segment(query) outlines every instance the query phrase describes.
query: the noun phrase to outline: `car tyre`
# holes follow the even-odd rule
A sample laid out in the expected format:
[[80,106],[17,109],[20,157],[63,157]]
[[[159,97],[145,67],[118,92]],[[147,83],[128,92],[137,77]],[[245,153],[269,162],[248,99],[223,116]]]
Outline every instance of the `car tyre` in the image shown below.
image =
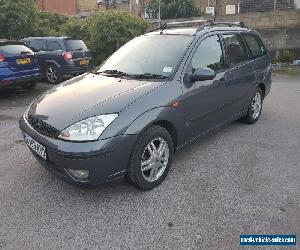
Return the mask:
[[255,93],[252,98],[250,104],[248,108],[247,115],[241,119],[244,123],[248,124],[252,124],[256,123],[259,119],[261,115],[262,111],[263,101],[263,93],[262,89],[258,87],[255,92]]
[[155,125],[149,128],[142,134],[138,140],[135,146],[131,156],[127,178],[130,182],[134,184],[138,187],[143,190],[150,190],[156,187],[162,183],[166,177],[169,171],[172,161],[174,151],[174,147],[171,135],[169,133],[166,129],[160,126]]
[[62,82],[63,76],[62,72],[60,68],[53,64],[51,64],[47,66],[45,72],[45,76],[47,80],[50,84],[58,84]]

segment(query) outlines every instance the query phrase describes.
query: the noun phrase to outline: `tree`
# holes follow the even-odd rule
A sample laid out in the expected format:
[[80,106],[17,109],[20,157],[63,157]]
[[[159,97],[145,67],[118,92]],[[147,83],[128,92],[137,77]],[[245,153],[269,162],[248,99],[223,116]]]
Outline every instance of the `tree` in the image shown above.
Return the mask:
[[69,21],[70,19],[71,18],[64,15],[55,13],[50,13],[42,11],[38,11],[40,12],[37,12],[37,17],[35,25],[35,31],[34,29],[35,36],[57,36],[61,35],[63,29]]
[[35,6],[35,0],[0,0],[0,38],[14,39],[18,39],[26,37],[34,34],[35,25],[37,17]]
[[105,11],[107,12],[95,13],[84,22],[88,22],[87,28],[89,31],[87,37],[87,43],[89,47],[93,52],[94,59],[95,63],[99,65],[101,63],[109,56],[120,47],[127,42],[135,37],[140,35],[144,33],[148,28],[148,24],[143,19],[132,16],[125,12],[109,11]]
[[[200,12],[197,8],[194,0],[161,0],[161,19],[162,19],[185,18],[197,16],[201,13]],[[155,14],[153,13],[158,13],[159,0],[151,0],[147,6],[146,6],[145,10],[148,16],[152,16]]]

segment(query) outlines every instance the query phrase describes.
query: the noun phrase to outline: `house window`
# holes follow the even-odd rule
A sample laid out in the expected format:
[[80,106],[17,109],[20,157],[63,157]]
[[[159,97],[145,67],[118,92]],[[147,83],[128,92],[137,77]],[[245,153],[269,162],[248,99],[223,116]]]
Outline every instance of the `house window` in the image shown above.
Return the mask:
[[237,14],[236,13],[236,6],[234,5],[226,5],[226,14],[231,15]]

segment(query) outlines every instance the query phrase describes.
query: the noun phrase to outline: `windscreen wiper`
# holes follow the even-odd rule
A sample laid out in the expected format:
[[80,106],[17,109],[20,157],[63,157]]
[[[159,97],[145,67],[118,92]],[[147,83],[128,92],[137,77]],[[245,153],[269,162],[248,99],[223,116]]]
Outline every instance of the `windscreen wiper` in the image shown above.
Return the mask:
[[156,74],[149,73],[146,73],[142,74],[134,75],[134,77],[141,79],[167,79],[170,78],[164,75]]
[[128,76],[130,75],[126,73],[121,71],[115,70],[106,70],[102,71],[92,71],[90,72],[97,75],[102,74],[109,76]]
[[29,51],[21,51],[21,55],[31,54],[31,52]]

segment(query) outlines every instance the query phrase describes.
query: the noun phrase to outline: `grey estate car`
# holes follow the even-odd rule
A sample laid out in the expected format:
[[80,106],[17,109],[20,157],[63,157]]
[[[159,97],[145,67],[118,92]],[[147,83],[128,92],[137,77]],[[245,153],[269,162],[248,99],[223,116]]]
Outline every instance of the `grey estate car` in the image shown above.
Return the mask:
[[207,22],[197,27],[183,27],[188,24],[167,25],[132,40],[118,50],[95,71],[71,79],[55,87],[35,100],[20,120],[20,127],[26,143],[37,160],[45,167],[52,170],[72,183],[97,185],[124,176],[139,188],[146,190],[154,188],[164,180],[170,168],[173,154],[176,150],[207,132],[238,119],[250,124],[256,123],[261,114],[263,101],[271,87],[271,67],[269,55],[258,33],[240,24]]

